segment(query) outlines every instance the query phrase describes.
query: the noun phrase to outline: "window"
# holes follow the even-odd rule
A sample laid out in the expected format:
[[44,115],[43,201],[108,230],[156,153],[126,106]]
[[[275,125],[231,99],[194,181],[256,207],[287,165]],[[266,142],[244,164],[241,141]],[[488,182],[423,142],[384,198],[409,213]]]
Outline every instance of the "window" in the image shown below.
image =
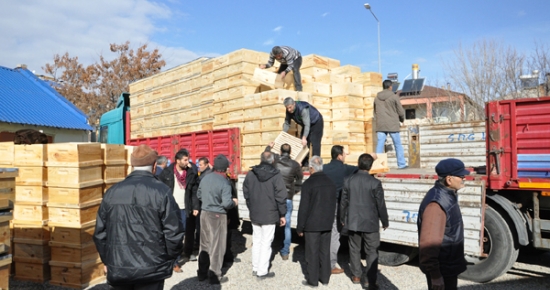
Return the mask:
[[406,109],[405,114],[406,112],[406,117],[407,121],[409,119],[416,119],[416,116],[415,109]]
[[108,126],[106,125],[100,127],[99,138],[100,143],[108,143]]

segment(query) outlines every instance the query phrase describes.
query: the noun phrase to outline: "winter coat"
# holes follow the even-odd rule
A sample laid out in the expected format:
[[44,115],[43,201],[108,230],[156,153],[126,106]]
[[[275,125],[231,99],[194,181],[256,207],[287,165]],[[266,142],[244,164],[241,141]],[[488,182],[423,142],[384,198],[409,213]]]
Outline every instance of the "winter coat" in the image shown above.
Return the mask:
[[381,182],[367,172],[363,171],[359,171],[345,179],[340,204],[340,221],[350,231],[371,233],[380,231],[379,221],[382,222],[383,227],[388,227],[389,223],[387,210],[384,197],[384,193]]
[[[285,153],[280,155],[273,153],[275,158],[275,164],[276,168],[280,171],[286,186],[287,192],[287,199],[292,200],[294,195],[301,190],[301,186],[303,177],[303,173],[300,164],[291,158],[289,154]],[[267,152],[271,152],[271,147],[267,146],[265,150]]]
[[376,128],[375,127],[376,132],[400,132],[400,120],[402,123],[405,119],[405,111],[402,106],[399,98],[393,91],[389,90],[384,90],[378,93],[374,101],[374,116]]
[[172,276],[174,262],[182,250],[183,246],[182,242],[184,233],[180,210],[169,188],[164,184],[156,179],[151,172],[143,171],[134,171],[121,182],[114,185],[106,192],[99,209],[97,213],[95,230],[93,238],[102,261],[107,267],[107,279],[111,285],[120,285],[146,283],[164,280]]
[[311,175],[304,183],[302,187],[300,204],[298,214],[298,221],[296,229],[297,232],[307,232],[330,231],[332,228],[334,220],[334,214],[336,207],[336,187],[330,178],[323,172],[318,172]]
[[247,174],[243,183],[243,194],[246,201],[252,223],[263,225],[275,224],[279,222],[280,218],[285,216],[287,210],[286,205],[286,201],[287,193],[284,181],[280,171],[270,164],[263,163],[253,167]]
[[230,182],[223,173],[213,172],[208,174],[204,177],[199,185],[199,188],[197,192],[198,197],[201,202],[201,210],[221,214],[227,214],[229,210],[236,206],[232,199],[232,188]]
[[[185,198],[184,202],[185,204],[186,216],[189,216],[193,210],[200,210],[200,202],[197,197],[198,183],[198,170],[195,164],[189,163],[191,166],[186,169],[187,173],[186,180],[185,194]],[[173,194],[173,190],[175,186],[174,166],[176,166],[176,163],[172,163],[172,164],[164,169],[158,177],[158,179],[164,183],[172,189],[171,193]]]

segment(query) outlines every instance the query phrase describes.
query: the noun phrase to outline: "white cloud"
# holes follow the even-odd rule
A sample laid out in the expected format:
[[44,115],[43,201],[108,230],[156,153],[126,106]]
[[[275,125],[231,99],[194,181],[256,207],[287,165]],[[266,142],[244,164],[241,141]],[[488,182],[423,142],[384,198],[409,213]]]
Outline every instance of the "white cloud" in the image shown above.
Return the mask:
[[320,16],[325,17],[330,14],[329,13],[329,12],[326,12],[324,13]]
[[271,45],[275,42],[274,41],[273,39],[269,39],[263,42],[264,47],[265,46]]
[[0,32],[0,52],[0,66],[13,67],[21,63],[27,64],[30,70],[34,70],[38,73],[43,73],[42,67],[47,63],[52,63],[53,55],[68,52],[72,57],[77,56],[82,64],[87,65],[97,61],[102,53],[108,60],[110,55],[109,43],[120,43],[129,40],[133,49],[142,44],[149,43],[149,48],[159,48],[165,57],[168,64],[172,63],[170,58],[181,63],[196,58],[197,53],[178,47],[163,47],[150,41],[150,37],[155,33],[167,29],[156,24],[156,20],[169,18],[173,16],[172,12],[166,5],[144,0],[116,0],[77,1],[63,0],[50,2],[22,0],[24,1],[6,1],[0,11],[0,27],[4,27]]
[[282,30],[283,26],[278,26],[272,30],[274,31],[272,32],[280,32]]

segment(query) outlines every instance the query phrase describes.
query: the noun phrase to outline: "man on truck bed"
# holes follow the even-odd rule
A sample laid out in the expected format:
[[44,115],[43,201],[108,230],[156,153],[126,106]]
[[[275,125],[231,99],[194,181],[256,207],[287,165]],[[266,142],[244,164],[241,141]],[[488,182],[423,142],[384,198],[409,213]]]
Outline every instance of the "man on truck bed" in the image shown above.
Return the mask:
[[279,61],[281,64],[277,72],[283,80],[288,72],[293,71],[294,75],[295,91],[302,91],[301,76],[299,71],[302,64],[302,58],[300,52],[290,47],[286,46],[276,46],[273,47],[267,64],[262,64],[258,66],[263,69],[272,67],[275,60]]
[[463,162],[457,159],[449,158],[439,162],[435,168],[438,178],[433,188],[428,191],[419,208],[417,224],[419,236],[419,255],[420,269],[427,276],[428,289],[440,290],[457,289],[457,276],[466,270],[466,262],[464,258],[464,227],[462,217],[457,198],[457,191],[464,187],[464,175],[469,175],[469,171],[465,169]]

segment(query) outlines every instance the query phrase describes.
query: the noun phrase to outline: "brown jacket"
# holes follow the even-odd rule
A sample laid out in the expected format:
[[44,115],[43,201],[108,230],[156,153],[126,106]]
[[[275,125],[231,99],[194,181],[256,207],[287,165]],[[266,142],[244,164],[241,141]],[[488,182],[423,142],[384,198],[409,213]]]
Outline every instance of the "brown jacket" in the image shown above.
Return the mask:
[[400,121],[403,122],[405,117],[405,111],[402,106],[400,102],[399,97],[391,90],[384,90],[378,93],[374,101],[374,115],[376,127],[376,132],[400,132]]

